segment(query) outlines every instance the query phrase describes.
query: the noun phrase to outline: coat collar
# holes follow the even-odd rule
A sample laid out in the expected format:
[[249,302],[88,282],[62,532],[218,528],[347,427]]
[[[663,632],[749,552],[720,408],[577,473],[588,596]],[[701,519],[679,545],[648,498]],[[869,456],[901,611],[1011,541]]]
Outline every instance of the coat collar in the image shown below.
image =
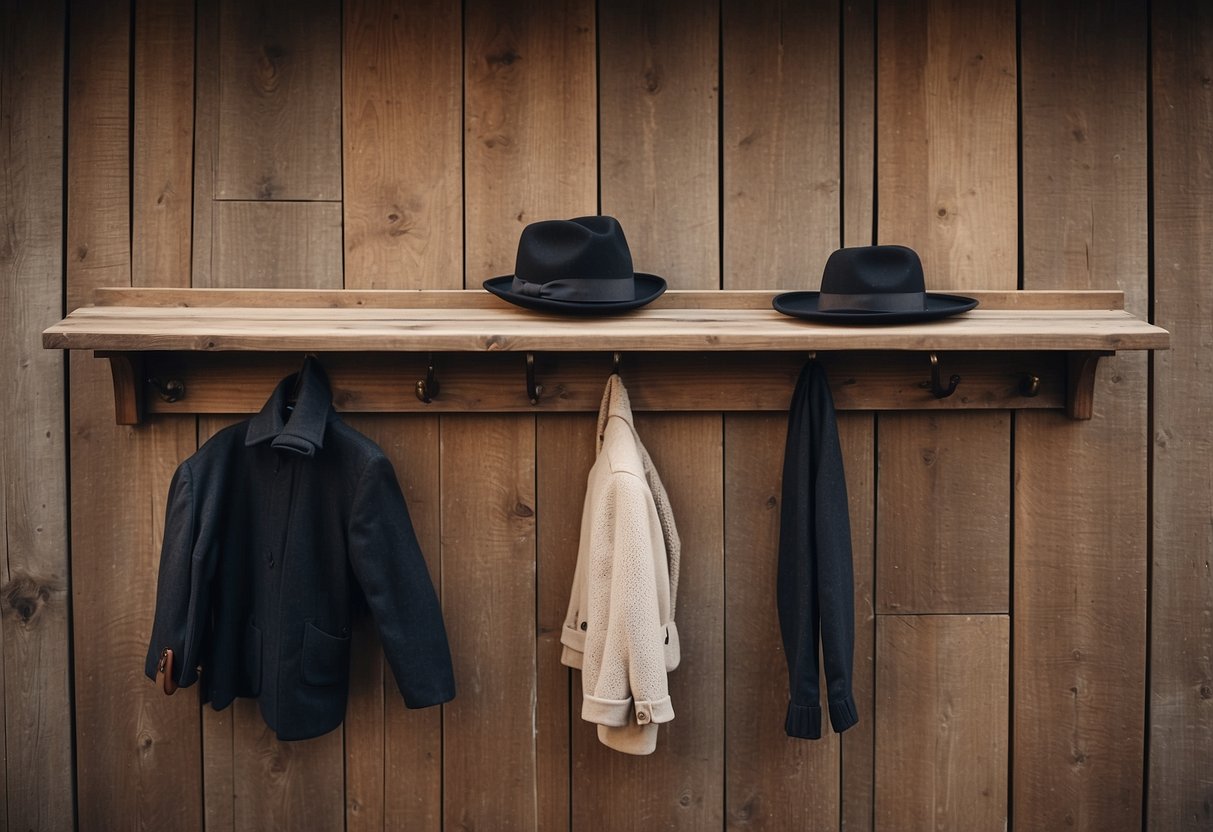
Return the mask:
[[[308,356],[299,372],[284,378],[278,385],[259,413],[250,420],[244,445],[251,446],[270,440],[272,448],[288,450],[306,457],[314,456],[316,450],[322,448],[327,424],[338,417],[332,407],[331,388],[323,368],[314,357]],[[287,402],[298,379],[298,391],[294,408],[288,412]]]
[[634,431],[633,420],[629,396],[620,376],[612,373],[605,388],[599,411],[597,429],[597,451],[601,451],[605,435],[607,424],[610,418],[620,418]]

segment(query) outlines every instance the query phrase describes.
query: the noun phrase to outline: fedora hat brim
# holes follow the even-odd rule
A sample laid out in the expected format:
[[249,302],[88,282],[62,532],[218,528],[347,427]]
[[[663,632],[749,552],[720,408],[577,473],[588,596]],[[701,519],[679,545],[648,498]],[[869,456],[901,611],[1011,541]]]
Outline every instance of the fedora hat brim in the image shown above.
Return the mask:
[[596,302],[577,302],[522,295],[511,291],[514,275],[508,275],[487,279],[482,284],[487,291],[512,304],[533,310],[563,314],[588,316],[617,314],[639,308],[651,302],[665,292],[667,285],[663,278],[651,274],[634,273],[634,295],[633,299]]
[[975,299],[962,296],[936,293],[925,293],[925,308],[921,310],[884,312],[874,311],[824,311],[819,309],[820,291],[795,291],[781,294],[773,298],[772,305],[780,313],[794,317],[822,322],[841,324],[868,324],[877,325],[922,322],[940,319],[968,311],[976,307],[979,302]]

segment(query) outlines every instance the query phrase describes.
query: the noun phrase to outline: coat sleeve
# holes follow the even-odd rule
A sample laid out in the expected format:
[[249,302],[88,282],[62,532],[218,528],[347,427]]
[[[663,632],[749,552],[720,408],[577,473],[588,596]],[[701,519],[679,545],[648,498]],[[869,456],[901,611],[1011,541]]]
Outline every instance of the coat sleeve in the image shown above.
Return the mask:
[[360,477],[352,510],[348,537],[350,562],[375,620],[385,654],[408,708],[421,708],[449,701],[455,694],[451,658],[440,605],[390,461],[385,456],[375,456]]
[[824,371],[813,361],[801,373],[790,408],[783,474],[777,591],[778,610],[789,672],[790,699],[785,727],[788,736],[816,739],[821,736],[818,646],[820,640],[827,682],[827,702],[832,728],[840,733],[859,721],[851,689],[854,631],[853,577],[849,514],[843,463],[832,400]]
[[180,687],[187,687],[198,680],[197,669],[209,611],[210,574],[214,567],[213,558],[206,556],[209,548],[199,537],[199,508],[193,473],[188,459],[178,467],[170,483],[158,578],[155,616],[145,664],[145,674],[155,681],[160,655],[165,648],[172,649],[174,656],[173,679]]
[[[665,552],[655,546],[661,535],[646,487],[630,475],[622,475],[610,492],[614,516],[593,531],[602,537],[591,544],[596,558],[609,558],[609,603],[592,605],[591,620],[586,639],[586,655],[601,656],[593,688],[585,693],[582,718],[605,726],[622,727],[634,719],[638,726],[672,721],[674,713],[669,693],[664,648],[665,632],[661,622],[656,590],[658,558],[664,563]],[[603,562],[591,563],[591,571],[598,575],[605,571]]]

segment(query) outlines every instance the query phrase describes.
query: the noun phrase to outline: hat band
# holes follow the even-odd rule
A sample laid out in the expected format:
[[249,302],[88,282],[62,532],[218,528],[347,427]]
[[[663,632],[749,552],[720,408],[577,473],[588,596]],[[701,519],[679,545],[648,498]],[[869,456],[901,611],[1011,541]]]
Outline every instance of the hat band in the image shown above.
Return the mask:
[[818,306],[818,311],[863,311],[886,312],[919,311],[926,309],[924,292],[890,293],[841,294],[820,292]]
[[552,280],[545,283],[533,283],[514,276],[511,287],[511,292],[531,297],[588,303],[626,301],[636,298],[633,278],[568,278]]

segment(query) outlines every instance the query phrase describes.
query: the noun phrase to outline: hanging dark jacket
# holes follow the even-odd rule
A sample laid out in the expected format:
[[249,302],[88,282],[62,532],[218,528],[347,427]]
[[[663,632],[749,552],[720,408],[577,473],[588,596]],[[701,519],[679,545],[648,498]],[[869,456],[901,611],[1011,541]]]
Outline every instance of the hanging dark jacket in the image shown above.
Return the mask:
[[[144,671],[154,680],[163,649],[174,650],[173,681],[184,687],[200,681],[201,698],[221,710],[237,696],[256,698],[266,723],[284,740],[306,739],[329,732],[343,720],[348,696],[351,616],[361,594],[374,618],[386,656],[408,708],[438,704],[454,697],[453,673],[440,606],[390,461],[376,444],[345,424],[333,410],[328,380],[317,362],[309,357],[299,375],[283,379],[258,416],[221,430],[178,468],[170,486],[154,623]],[[292,408],[287,397],[297,384],[298,396]]]
[[790,406],[783,473],[777,587],[777,604],[790,681],[790,699],[785,726],[788,736],[813,739],[821,738],[818,644],[822,647],[827,685],[827,701],[831,725],[839,734],[859,721],[851,688],[854,634],[854,609],[851,540],[846,485],[833,403],[825,372],[816,361],[808,361],[800,374]]

